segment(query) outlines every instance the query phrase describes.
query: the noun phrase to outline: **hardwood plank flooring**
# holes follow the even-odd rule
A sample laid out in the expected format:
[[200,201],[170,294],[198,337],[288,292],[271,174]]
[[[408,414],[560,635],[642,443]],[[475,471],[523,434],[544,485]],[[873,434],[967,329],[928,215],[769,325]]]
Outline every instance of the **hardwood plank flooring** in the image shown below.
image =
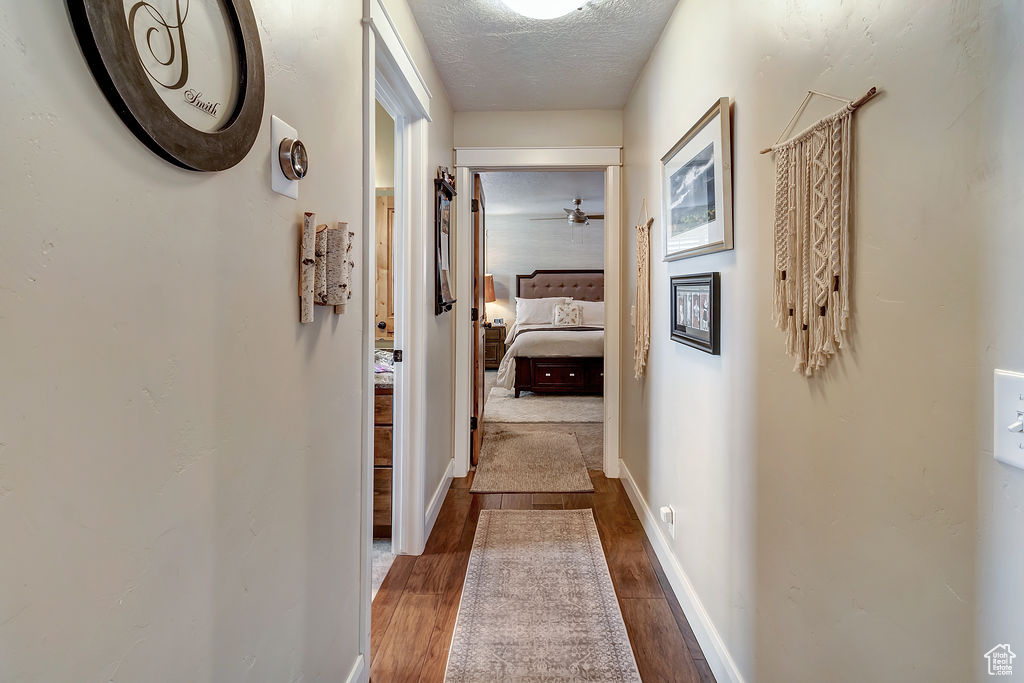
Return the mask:
[[422,557],[398,556],[374,601],[371,616],[371,680],[375,682],[410,681],[440,683],[443,679],[470,553],[480,512],[485,509],[592,509],[638,667],[644,681],[678,681],[684,683],[715,683],[712,673],[619,480],[609,480],[599,471],[589,472],[596,492],[585,494],[469,494],[473,473],[452,483]]

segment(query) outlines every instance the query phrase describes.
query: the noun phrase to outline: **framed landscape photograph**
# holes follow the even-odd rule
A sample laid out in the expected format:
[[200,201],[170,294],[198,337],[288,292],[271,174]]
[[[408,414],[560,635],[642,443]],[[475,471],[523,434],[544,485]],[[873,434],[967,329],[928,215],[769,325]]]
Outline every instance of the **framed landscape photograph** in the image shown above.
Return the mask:
[[718,272],[676,276],[671,278],[671,339],[713,355],[720,355],[720,280]]
[[704,115],[673,147],[662,159],[663,177],[662,195],[664,235],[664,260],[668,261],[733,249],[732,198],[731,122],[729,98],[720,98]]

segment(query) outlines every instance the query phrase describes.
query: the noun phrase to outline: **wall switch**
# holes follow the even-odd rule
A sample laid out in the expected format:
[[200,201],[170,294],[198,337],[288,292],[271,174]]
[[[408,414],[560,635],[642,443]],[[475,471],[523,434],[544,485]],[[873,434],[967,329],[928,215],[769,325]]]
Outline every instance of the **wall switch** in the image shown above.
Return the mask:
[[996,460],[1020,468],[1024,469],[1024,374],[996,369],[994,385],[994,429],[993,454]]
[[659,510],[661,520],[668,528],[669,533],[672,538],[674,538],[674,522],[675,512],[673,506],[661,506]]

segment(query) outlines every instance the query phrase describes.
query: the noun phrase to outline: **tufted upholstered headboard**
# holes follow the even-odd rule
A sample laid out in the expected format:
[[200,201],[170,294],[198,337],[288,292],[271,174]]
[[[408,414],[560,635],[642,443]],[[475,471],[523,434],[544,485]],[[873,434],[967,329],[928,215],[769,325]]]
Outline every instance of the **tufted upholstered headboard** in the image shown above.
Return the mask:
[[604,270],[537,270],[529,275],[517,275],[517,296],[521,298],[538,298],[563,296],[585,301],[604,301]]

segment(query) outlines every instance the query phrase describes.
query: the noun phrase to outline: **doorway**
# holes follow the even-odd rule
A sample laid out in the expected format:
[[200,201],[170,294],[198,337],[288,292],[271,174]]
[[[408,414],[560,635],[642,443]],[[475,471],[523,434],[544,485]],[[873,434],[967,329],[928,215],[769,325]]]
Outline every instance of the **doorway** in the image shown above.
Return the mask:
[[392,537],[393,527],[394,433],[395,377],[395,234],[394,229],[395,207],[395,121],[379,101],[375,101],[374,151],[375,155],[374,252],[375,258],[373,264],[375,288],[374,309],[374,350],[371,362],[374,379],[373,442],[373,488],[371,574],[371,599],[375,596],[395,558]]
[[[603,436],[601,464],[606,476],[613,479],[619,477],[619,396],[621,332],[620,316],[621,182],[621,147],[600,147],[596,148],[456,148],[457,183],[463,187],[471,186],[475,174],[500,171],[593,171],[603,175],[604,195],[604,300],[605,330],[603,340],[604,369],[601,379],[603,397]],[[478,369],[474,362],[475,350],[481,341],[476,327],[459,325],[456,329],[455,477],[467,476],[473,457],[472,419]],[[463,202],[457,206],[457,225],[472,228],[457,231],[458,272],[477,273],[480,266],[473,261],[477,243],[486,244],[486,234],[476,235],[471,203]],[[480,292],[475,290],[475,277],[457,279],[458,298],[482,307]],[[493,197],[490,216],[494,215]]]
[[604,289],[605,255],[604,174],[599,171],[530,171],[475,172],[473,213],[475,298],[481,314],[474,317],[474,415],[477,428],[473,432],[471,464],[478,465],[481,435],[507,440],[517,433],[573,434],[588,470],[604,470],[604,352],[605,305]]
[[[382,429],[390,411],[390,522],[391,554],[419,554],[424,550],[426,523],[425,485],[426,321],[424,313],[430,302],[434,272],[420,255],[427,253],[423,227],[428,223],[429,185],[432,174],[427,165],[427,134],[431,97],[381,0],[364,0],[362,238],[356,265],[362,282],[362,350],[366,365],[362,385],[362,471],[360,573],[362,599],[360,609],[362,657],[352,678],[362,680],[368,675],[373,564],[373,536],[385,532],[386,465],[375,458],[378,442],[387,438]],[[377,120],[380,115],[383,129],[389,126],[378,105],[392,122],[394,134],[392,203],[384,202],[391,212],[390,269],[392,323],[385,314],[385,334],[378,340],[377,257]],[[392,396],[376,395],[376,366],[378,342],[392,351]],[[382,298],[387,313],[388,297]]]

